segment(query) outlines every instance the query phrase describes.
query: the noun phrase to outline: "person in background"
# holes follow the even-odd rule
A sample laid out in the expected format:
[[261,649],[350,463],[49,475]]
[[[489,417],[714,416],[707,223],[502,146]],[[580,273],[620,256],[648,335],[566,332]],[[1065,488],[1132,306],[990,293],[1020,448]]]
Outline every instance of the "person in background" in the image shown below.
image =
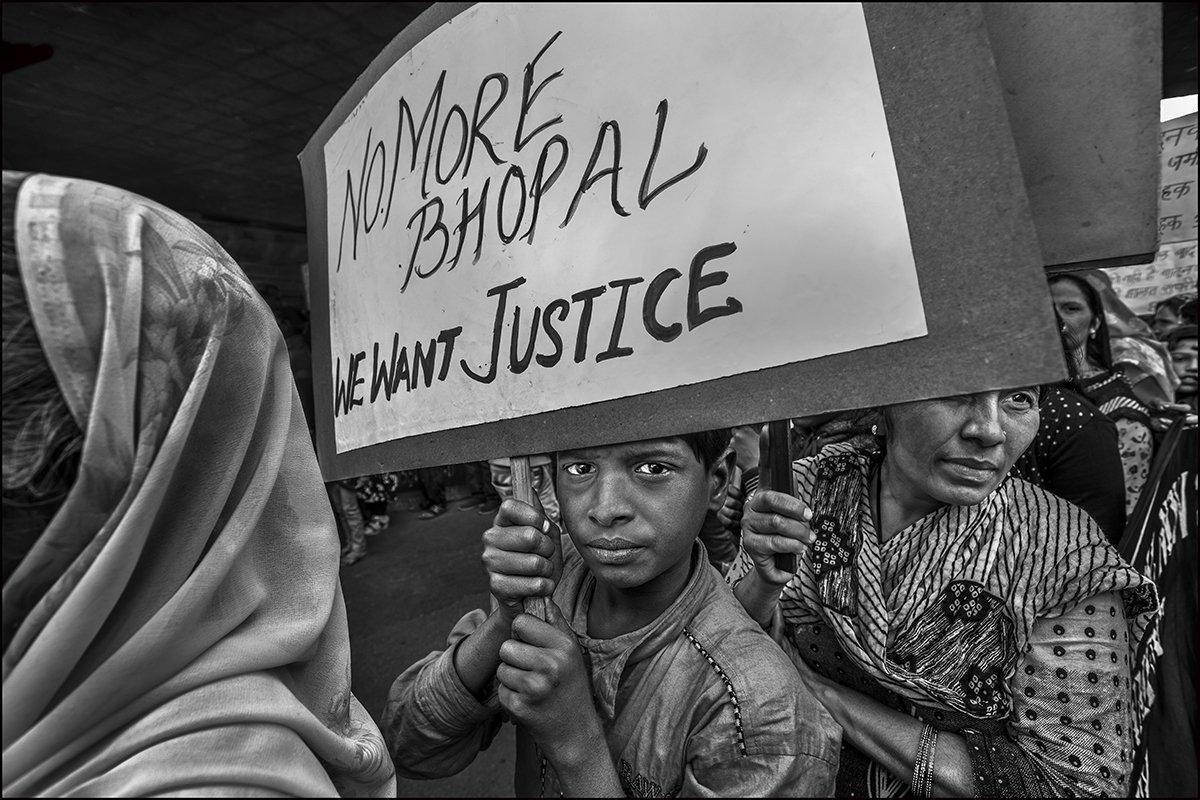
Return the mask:
[[1012,474],[1080,507],[1097,523],[1110,543],[1118,542],[1126,525],[1126,485],[1116,425],[1068,381],[1042,388],[1040,403],[1040,423],[1033,443],[1015,463]]
[[270,311],[233,260],[198,226],[161,205],[116,188],[88,181],[3,172],[3,796],[319,796],[395,794],[394,771],[376,725],[351,693],[349,632],[338,574],[337,537],[282,337]]
[[[1127,795],[1130,788],[1130,662],[1158,607],[1153,585],[1123,562],[1091,518],[1077,507],[1009,474],[1012,465],[1033,439],[1039,424],[1038,391],[1033,387],[912,402],[883,408],[879,443],[861,448],[852,443],[832,445],[794,464],[796,496],[760,489],[748,499],[742,522],[742,553],[729,576],[740,601],[780,644],[844,731],[837,790],[839,796],[1063,796]],[[796,573],[779,570],[774,557],[781,552],[799,556]]]
[[[1177,294],[1155,304],[1153,319],[1151,327],[1156,338],[1162,341],[1166,341],[1168,334],[1176,327],[1185,323],[1179,314],[1182,308],[1189,300],[1194,303],[1196,295],[1188,294]],[[1194,318],[1191,324],[1195,324]],[[1195,312],[1193,307],[1193,318]]]
[[[482,507],[486,507],[495,497],[491,484],[491,474],[489,466],[486,461],[466,463],[467,475],[467,486],[470,492],[467,497],[458,502],[456,508],[463,511],[475,510],[481,513],[488,513],[478,510]],[[495,509],[492,509],[491,514],[495,514]]]
[[445,488],[448,473],[446,467],[426,467],[417,470],[419,483],[426,503],[425,508],[416,515],[421,520],[433,520],[446,512],[446,501]]
[[340,555],[340,561],[343,566],[350,566],[365,557],[367,551],[365,525],[356,490],[358,478],[347,478],[327,484],[335,512],[338,517],[345,536]]
[[[561,521],[558,500],[555,492],[553,456],[547,454],[529,455],[531,484],[544,512],[555,523]],[[500,501],[513,497],[511,466],[511,458],[497,458],[488,460],[491,484]],[[494,514],[498,506],[488,503],[477,509],[480,514]]]
[[[740,543],[740,522],[744,498],[752,481],[756,485],[760,452],[759,433],[762,426],[750,424],[731,427],[730,449],[735,453],[735,461],[725,499],[721,507],[717,512],[717,516],[726,531],[726,537],[736,545]],[[727,568],[722,568],[722,574],[728,572]]]
[[1198,325],[1197,314],[1197,297],[1191,297],[1181,305],[1179,313],[1181,324],[1188,325]]
[[[1192,414],[1176,414],[1164,434],[1151,473],[1118,549],[1134,568],[1154,581],[1162,599],[1162,614],[1135,661],[1132,678],[1133,692],[1134,732],[1131,785],[1135,797],[1193,797],[1197,795],[1197,696],[1196,692],[1197,570],[1197,416]],[[1192,368],[1194,377],[1195,333],[1192,329]],[[1179,335],[1183,327],[1173,330],[1171,336]]]
[[399,474],[392,471],[359,477],[355,485],[355,494],[362,510],[362,516],[365,521],[364,532],[365,536],[374,536],[390,525],[389,505],[396,500],[400,490]]
[[1169,356],[1164,345],[1155,337],[1150,326],[1130,309],[1115,291],[1107,273],[1100,268],[1069,273],[1086,281],[1098,293],[1106,324],[1113,369],[1120,371],[1138,399],[1150,409],[1156,409],[1163,404],[1170,403],[1177,382],[1170,368]]
[[1167,337],[1167,344],[1171,354],[1173,367],[1180,380],[1175,399],[1177,403],[1188,406],[1194,414],[1197,409],[1197,326],[1193,324],[1177,326]]
[[1149,408],[1137,397],[1122,370],[1114,368],[1107,321],[1100,294],[1087,279],[1071,274],[1051,276],[1049,283],[1054,306],[1070,348],[1069,360],[1077,375],[1079,389],[1102,413],[1116,424],[1124,473],[1126,515],[1131,512],[1148,474],[1153,457],[1154,442]]
[[1080,507],[1090,515],[1113,545],[1120,540],[1127,521],[1124,467],[1121,459],[1117,426],[1080,392],[1073,353],[1074,347],[1060,319],[1060,334],[1068,371],[1067,380],[1041,387],[1039,402],[1039,426],[1032,445],[1019,457],[1012,470],[1012,474]]
[[400,490],[400,475],[394,472],[386,472],[345,479],[331,484],[335,510],[340,516],[346,539],[341,552],[341,563],[345,566],[350,566],[362,559],[367,553],[366,537],[376,535],[390,524],[389,505],[396,500]]

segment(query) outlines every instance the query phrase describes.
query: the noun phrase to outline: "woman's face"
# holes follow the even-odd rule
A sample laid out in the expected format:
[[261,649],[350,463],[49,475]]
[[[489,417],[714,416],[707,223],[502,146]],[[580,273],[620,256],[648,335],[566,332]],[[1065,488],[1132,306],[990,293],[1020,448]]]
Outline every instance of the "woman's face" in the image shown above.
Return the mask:
[[1050,284],[1050,291],[1056,311],[1066,327],[1067,333],[1073,346],[1078,348],[1085,344],[1091,333],[1097,329],[1099,324],[1092,314],[1083,290],[1072,280],[1060,280]]
[[1034,440],[1040,420],[1036,389],[1016,389],[952,396],[891,406],[887,412],[887,442],[885,479],[893,496],[912,504],[933,507],[944,505],[971,505],[980,502],[999,485],[1017,459]]

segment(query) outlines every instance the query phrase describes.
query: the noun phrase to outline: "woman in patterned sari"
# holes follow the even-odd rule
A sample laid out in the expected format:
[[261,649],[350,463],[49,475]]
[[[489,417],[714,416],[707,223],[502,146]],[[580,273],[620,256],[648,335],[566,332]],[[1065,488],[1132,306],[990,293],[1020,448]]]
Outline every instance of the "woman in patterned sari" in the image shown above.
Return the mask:
[[92,182],[3,172],[4,397],[3,796],[317,796],[394,794],[394,771],[377,727],[351,693],[348,624],[338,576],[338,541],[279,326],[238,266],[212,239],[185,218],[137,195]]
[[[744,548],[729,575],[740,601],[774,636],[844,730],[837,795],[871,796],[1127,794],[1130,769],[1130,665],[1133,652],[1156,608],[1153,585],[1122,562],[1091,518],[1071,504],[1007,474],[1038,428],[1038,391],[1022,389],[950,397],[886,407],[877,446],[836,444],[794,464],[796,496],[760,490],[748,502],[742,524]],[[776,568],[776,553],[800,554],[794,575]]]
[[1097,289],[1085,278],[1071,274],[1054,275],[1049,284],[1056,311],[1069,341],[1080,391],[1107,417],[1116,424],[1126,490],[1125,514],[1131,513],[1148,475],[1153,458],[1154,443],[1149,408],[1136,394],[1125,374],[1124,368],[1115,365],[1104,304]]

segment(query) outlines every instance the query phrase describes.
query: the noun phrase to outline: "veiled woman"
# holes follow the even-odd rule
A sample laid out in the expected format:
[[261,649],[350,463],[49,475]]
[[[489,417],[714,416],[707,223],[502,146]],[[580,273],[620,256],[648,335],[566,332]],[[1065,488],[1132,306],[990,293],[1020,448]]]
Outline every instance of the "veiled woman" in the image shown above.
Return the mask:
[[203,232],[176,213],[130,193],[87,181],[4,172],[4,384],[3,795],[214,795],[305,796],[394,792],[393,769],[376,727],[351,693],[346,615],[338,579],[338,542],[278,325],[236,264]]
[[[784,648],[844,730],[838,796],[950,795],[1031,796],[1128,793],[1130,765],[1130,665],[1132,653],[1156,607],[1153,586],[1119,558],[1095,523],[1077,507],[1007,474],[1038,428],[1038,391],[1023,389],[956,396],[884,408],[877,446],[832,445],[794,465],[797,496],[759,490],[748,502],[742,523],[743,551],[730,574],[738,598]],[[776,569],[773,556],[781,551],[801,554],[795,575]]]

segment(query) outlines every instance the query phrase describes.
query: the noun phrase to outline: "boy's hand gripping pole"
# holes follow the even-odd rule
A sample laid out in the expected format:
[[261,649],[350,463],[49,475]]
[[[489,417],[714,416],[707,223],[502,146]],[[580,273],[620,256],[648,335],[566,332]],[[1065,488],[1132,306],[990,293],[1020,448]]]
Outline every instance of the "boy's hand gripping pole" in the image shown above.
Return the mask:
[[[514,498],[530,505],[545,513],[533,489],[530,464],[528,456],[514,456],[510,458],[512,487]],[[524,600],[524,608],[525,612],[544,621],[549,621],[549,614],[547,606],[550,598],[540,597],[531,597]]]
[[[794,496],[790,426],[790,419],[769,422],[764,428],[764,435],[760,440],[760,485],[766,489]],[[795,573],[797,566],[796,555],[792,553],[776,553],[775,558],[775,568],[790,574]]]

